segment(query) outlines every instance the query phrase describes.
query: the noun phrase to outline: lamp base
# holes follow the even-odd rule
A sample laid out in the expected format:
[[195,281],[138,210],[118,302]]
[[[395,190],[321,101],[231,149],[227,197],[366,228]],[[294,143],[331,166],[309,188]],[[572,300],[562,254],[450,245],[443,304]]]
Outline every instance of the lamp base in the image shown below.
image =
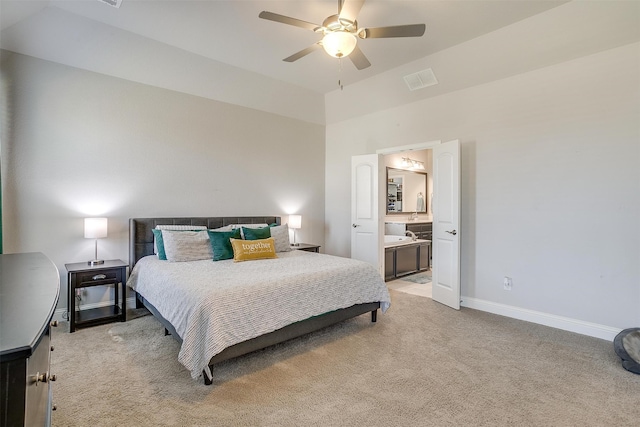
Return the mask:
[[88,261],[88,264],[92,266],[104,264],[104,260],[99,260],[98,259],[94,260]]

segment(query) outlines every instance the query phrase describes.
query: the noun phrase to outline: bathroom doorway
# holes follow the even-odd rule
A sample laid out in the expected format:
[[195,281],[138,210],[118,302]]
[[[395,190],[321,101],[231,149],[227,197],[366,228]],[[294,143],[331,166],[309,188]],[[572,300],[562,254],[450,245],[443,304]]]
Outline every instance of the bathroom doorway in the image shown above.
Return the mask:
[[385,250],[385,279],[389,288],[402,292],[432,298],[432,281],[431,268],[432,262],[431,239],[433,179],[432,149],[418,149],[386,154],[382,157],[387,174],[386,179],[386,210],[384,218]]
[[[386,173],[384,159],[386,155],[432,149],[432,191],[428,196],[432,201],[427,206],[426,216],[431,212],[432,255],[432,299],[454,309],[460,309],[460,209],[461,203],[460,180],[460,140],[452,140],[444,143],[437,141],[380,149],[374,154],[352,156],[352,165],[351,254],[352,258],[370,262],[386,277],[385,264],[384,225],[390,215],[385,209],[386,189]],[[420,220],[420,213],[415,212],[404,221],[416,226],[408,220]],[[400,159],[406,163],[412,159]],[[401,272],[408,274],[404,266]],[[398,215],[407,215],[404,211]]]

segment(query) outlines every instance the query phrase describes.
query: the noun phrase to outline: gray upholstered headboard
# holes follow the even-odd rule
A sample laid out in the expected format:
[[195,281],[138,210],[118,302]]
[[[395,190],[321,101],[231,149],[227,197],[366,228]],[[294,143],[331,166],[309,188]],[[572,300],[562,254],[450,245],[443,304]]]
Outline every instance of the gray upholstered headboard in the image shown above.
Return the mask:
[[131,271],[138,260],[145,256],[154,254],[154,250],[153,246],[154,238],[152,231],[157,225],[203,225],[210,229],[218,228],[224,226],[234,224],[258,224],[262,223],[271,224],[273,223],[280,224],[281,218],[274,216],[264,216],[262,217],[187,217],[165,218],[131,218],[129,221],[129,262]]

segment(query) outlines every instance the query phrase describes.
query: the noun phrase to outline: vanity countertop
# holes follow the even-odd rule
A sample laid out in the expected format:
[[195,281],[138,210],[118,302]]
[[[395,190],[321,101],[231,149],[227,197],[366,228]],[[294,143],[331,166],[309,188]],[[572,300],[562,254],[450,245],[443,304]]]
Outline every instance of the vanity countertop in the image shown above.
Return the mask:
[[432,223],[432,220],[422,219],[413,220],[407,219],[397,219],[392,220],[385,220],[385,223],[407,224],[425,224]]

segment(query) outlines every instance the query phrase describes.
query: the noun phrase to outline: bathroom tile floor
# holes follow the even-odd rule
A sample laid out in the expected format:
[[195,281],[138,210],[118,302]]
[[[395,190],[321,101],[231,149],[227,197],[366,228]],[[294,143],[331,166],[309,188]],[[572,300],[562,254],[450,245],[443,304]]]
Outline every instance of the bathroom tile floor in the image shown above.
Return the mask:
[[392,289],[397,291],[419,296],[431,298],[432,296],[432,283],[421,284],[406,280],[401,279],[397,279],[392,281],[386,282],[388,288]]

